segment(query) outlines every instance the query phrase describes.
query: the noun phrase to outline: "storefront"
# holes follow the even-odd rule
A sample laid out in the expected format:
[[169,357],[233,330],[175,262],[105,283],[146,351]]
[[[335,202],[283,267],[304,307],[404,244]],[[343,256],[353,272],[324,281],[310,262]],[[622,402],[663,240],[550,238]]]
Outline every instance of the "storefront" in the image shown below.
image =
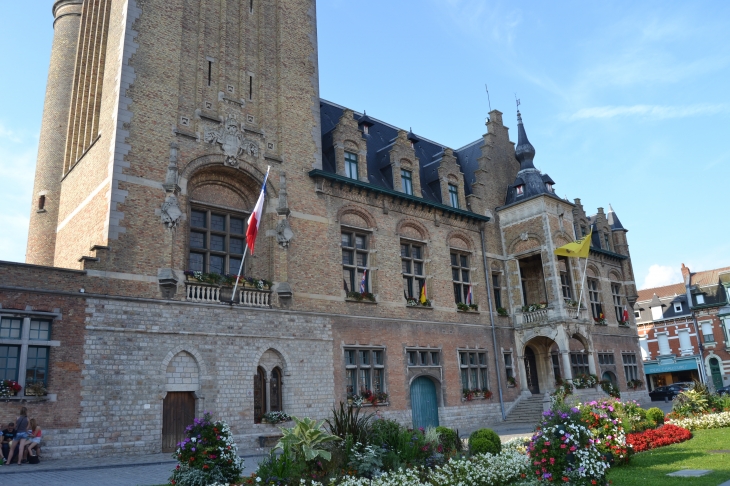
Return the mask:
[[648,389],[650,391],[658,387],[680,382],[686,382],[701,381],[701,374],[699,371],[698,356],[689,356],[691,357],[671,358],[664,358],[660,360],[644,361],[644,367]]

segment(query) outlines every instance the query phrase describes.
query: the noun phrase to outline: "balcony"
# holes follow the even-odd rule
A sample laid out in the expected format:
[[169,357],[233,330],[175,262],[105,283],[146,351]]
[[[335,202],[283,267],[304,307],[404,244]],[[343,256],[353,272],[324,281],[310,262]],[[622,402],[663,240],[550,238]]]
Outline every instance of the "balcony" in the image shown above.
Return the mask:
[[267,308],[271,308],[271,291],[247,287],[243,288],[239,287],[237,291],[237,298],[231,299],[233,287],[224,287],[198,282],[193,282],[189,281],[185,283],[185,300],[189,302],[213,304],[222,303],[229,304],[232,299],[234,305],[246,307]]
[[551,304],[544,307],[531,310],[516,309],[515,314],[515,327],[518,329],[524,329],[537,327],[548,324],[552,322],[564,321],[572,319],[576,319],[581,323],[589,323],[588,309],[571,306],[565,303],[561,303],[556,306]]

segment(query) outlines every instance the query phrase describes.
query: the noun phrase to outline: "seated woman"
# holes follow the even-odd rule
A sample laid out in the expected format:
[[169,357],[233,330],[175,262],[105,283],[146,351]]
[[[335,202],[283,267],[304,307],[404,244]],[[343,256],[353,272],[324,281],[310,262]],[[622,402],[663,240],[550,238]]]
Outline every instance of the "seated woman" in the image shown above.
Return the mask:
[[[13,445],[17,442],[19,442],[17,464],[20,466],[23,455],[23,449],[27,443],[28,431],[28,425],[27,410],[25,406],[20,409],[20,414],[16,422],[15,427],[16,433]],[[14,453],[14,447],[11,447],[7,461],[7,464],[11,464]]]
[[[40,449],[40,444],[42,436],[42,431],[35,418],[30,419],[29,436],[26,440],[27,440],[27,448],[26,452],[27,456],[36,456]],[[22,442],[21,445],[22,448]]]

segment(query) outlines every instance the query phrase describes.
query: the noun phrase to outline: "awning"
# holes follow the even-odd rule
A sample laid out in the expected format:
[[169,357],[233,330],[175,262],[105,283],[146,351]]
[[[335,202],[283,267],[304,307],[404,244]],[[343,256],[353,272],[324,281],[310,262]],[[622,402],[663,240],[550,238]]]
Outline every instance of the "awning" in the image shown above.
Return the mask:
[[677,362],[669,364],[644,364],[644,368],[645,374],[667,373],[676,371],[695,370],[697,369],[697,360],[693,358],[690,360],[678,360]]

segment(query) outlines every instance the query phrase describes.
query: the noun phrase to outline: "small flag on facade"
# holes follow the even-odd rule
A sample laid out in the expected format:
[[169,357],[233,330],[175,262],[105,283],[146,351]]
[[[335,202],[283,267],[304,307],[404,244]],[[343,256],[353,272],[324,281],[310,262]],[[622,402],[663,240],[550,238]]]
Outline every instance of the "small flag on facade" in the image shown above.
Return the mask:
[[265,200],[267,179],[269,175],[270,167],[269,167],[263,182],[261,192],[251,215],[248,220],[248,226],[246,232],[246,238],[249,251],[253,256],[256,237],[262,216],[263,208]]
[[426,293],[426,284],[425,279],[423,285],[421,289],[420,300],[421,304],[425,304],[428,299],[427,300]]
[[366,278],[367,270],[364,270],[363,273],[360,284],[360,290],[361,294],[367,293],[366,292]]
[[469,285],[467,297],[465,303],[472,306],[473,302],[472,287],[473,286]]
[[587,235],[580,239],[562,246],[554,250],[554,254],[560,256],[587,258],[589,254],[592,234],[592,229]]

